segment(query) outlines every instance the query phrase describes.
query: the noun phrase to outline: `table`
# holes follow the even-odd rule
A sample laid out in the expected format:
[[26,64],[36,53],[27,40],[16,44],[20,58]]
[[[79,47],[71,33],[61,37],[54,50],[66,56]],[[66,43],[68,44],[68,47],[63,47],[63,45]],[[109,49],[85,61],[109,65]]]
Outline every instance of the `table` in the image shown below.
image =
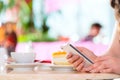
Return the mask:
[[120,78],[120,75],[113,74],[101,73],[102,74],[98,73],[93,73],[95,74],[91,73],[87,73],[73,72],[66,72],[58,71],[44,70],[40,70],[42,71],[32,72],[34,71],[22,72],[11,72],[7,74],[0,75],[0,80],[101,80],[106,79],[104,80],[109,80],[117,78]]

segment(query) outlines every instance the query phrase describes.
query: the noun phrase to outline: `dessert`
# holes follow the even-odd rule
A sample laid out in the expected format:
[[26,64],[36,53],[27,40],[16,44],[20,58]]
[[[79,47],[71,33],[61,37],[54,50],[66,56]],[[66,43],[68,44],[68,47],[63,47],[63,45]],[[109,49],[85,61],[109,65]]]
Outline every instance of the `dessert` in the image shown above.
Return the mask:
[[70,65],[70,62],[69,64],[66,58],[67,53],[63,51],[57,51],[59,52],[54,52],[52,55],[52,63],[56,65]]

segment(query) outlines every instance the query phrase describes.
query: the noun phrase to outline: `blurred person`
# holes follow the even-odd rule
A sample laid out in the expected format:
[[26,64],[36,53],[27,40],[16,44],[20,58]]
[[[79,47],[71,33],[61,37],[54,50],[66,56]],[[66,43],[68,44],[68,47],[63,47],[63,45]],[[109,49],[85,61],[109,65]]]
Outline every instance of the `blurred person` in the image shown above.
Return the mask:
[[8,53],[8,57],[11,57],[11,54],[9,53],[14,52],[15,52],[15,50],[17,43],[17,37],[16,33],[13,29],[14,23],[9,22],[5,24],[5,38],[4,47],[7,49]]
[[80,41],[84,42],[89,41],[93,41],[93,40],[97,35],[98,37],[98,33],[99,34],[102,27],[102,25],[98,23],[93,23],[95,24],[92,24],[88,35]]
[[69,37],[64,36],[60,35],[58,37],[58,41],[63,41],[67,42],[70,41]]
[[115,32],[112,43],[109,49],[107,49],[109,50],[105,52],[106,54],[102,56],[98,57],[97,56],[93,54],[93,52],[83,47],[81,47],[77,48],[95,63],[91,65],[90,65],[87,67],[84,66],[84,59],[78,55],[70,53],[67,56],[68,61],[77,69],[75,70],[81,71],[85,71],[95,73],[100,73],[98,72],[107,73],[111,73],[120,74],[120,0],[111,0],[111,6],[114,8],[115,12],[116,22],[117,20],[116,24],[115,28],[116,27],[114,34]]

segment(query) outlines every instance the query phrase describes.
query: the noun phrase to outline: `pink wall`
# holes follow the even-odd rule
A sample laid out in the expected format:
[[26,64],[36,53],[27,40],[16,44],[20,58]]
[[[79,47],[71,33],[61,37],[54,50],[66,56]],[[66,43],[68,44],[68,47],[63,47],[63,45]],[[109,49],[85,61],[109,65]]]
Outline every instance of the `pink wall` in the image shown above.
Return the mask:
[[[51,60],[51,57],[53,56],[51,56],[53,52],[55,52],[61,50],[61,46],[62,46],[66,44],[66,42],[39,42],[35,43],[34,41],[33,46],[34,51],[36,54],[36,60]],[[95,55],[99,56],[104,54],[104,53],[107,49],[108,46],[107,45],[99,44],[95,44],[91,42],[87,42],[81,43],[82,42],[78,42],[74,44],[76,46],[80,46],[85,47],[91,50],[95,53]],[[26,47],[27,43],[18,43],[16,50],[16,52],[24,52],[25,50],[25,45]]]

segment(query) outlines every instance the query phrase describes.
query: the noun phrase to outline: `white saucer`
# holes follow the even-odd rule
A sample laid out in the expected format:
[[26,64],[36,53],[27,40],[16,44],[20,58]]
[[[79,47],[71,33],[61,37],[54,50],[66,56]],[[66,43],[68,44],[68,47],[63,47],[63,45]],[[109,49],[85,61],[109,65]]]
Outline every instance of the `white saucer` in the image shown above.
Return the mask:
[[17,67],[33,67],[39,65],[41,63],[11,63],[6,65],[8,66],[6,67],[14,67],[12,68]]
[[35,68],[38,64],[39,66],[39,63],[10,63],[12,64],[7,64],[8,69],[9,68],[13,68],[14,71],[29,71],[34,70],[34,66]]
[[70,71],[74,71],[73,66],[69,65],[56,65],[52,64],[51,66],[50,64],[50,68],[52,68],[52,70],[61,71],[66,71],[64,72],[68,71],[66,72]]

